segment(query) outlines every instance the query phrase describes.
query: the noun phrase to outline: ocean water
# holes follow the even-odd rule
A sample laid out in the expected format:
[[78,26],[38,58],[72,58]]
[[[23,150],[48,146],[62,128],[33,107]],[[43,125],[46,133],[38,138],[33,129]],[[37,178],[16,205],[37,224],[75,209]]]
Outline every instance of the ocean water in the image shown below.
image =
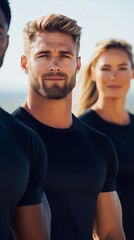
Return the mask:
[[[0,106],[6,110],[6,111],[10,113],[16,109],[16,108],[22,104],[26,97],[26,93],[22,92],[0,92]],[[126,107],[130,112],[134,113],[134,93],[132,92],[128,94],[126,103]]]
[[10,113],[16,109],[16,108],[22,104],[26,97],[26,93],[20,92],[22,93],[10,92],[0,92],[0,106],[8,112]]

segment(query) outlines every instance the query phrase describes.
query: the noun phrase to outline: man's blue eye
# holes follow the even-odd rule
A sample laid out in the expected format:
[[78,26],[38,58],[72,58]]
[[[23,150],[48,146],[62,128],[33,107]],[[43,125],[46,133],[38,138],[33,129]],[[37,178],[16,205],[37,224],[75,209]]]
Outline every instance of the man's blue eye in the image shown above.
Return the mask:
[[106,68],[103,68],[100,70],[104,71],[108,71],[110,69]]

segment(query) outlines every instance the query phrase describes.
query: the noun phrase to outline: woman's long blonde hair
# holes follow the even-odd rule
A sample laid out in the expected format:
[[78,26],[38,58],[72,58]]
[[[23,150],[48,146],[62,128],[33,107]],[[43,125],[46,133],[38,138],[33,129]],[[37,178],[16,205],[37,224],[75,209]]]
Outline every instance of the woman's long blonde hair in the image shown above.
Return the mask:
[[132,48],[131,44],[123,40],[115,39],[109,39],[97,43],[96,46],[94,53],[91,56],[88,65],[85,70],[82,79],[80,79],[80,92],[78,98],[78,100],[76,106],[76,115],[78,116],[80,115],[93,105],[97,100],[98,98],[98,92],[97,90],[95,81],[92,81],[92,75],[91,71],[92,67],[94,67],[97,61],[101,54],[105,52],[110,49],[120,49],[126,52],[127,53],[132,65],[132,69],[134,66],[133,57]]

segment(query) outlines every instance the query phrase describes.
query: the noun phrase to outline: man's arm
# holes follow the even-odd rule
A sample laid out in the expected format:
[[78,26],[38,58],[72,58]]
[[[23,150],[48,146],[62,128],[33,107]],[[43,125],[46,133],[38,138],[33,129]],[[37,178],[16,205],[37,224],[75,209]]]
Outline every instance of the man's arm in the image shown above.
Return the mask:
[[49,240],[50,238],[50,225],[48,228],[48,222],[46,222],[46,216],[44,211],[44,207],[42,203],[41,204],[26,206],[17,207],[15,211],[14,221],[13,223],[12,232],[15,240]]
[[[94,232],[96,232],[99,238],[101,240],[126,240],[122,225],[122,211],[120,201],[116,191],[113,192],[103,192],[99,194],[97,201],[96,212],[95,217]],[[98,238],[94,238],[94,239],[98,239]]]

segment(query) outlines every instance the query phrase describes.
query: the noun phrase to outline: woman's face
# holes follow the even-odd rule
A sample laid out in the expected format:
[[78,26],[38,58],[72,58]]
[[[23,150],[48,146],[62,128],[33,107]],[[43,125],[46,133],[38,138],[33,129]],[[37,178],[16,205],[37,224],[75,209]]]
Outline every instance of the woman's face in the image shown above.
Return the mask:
[[125,97],[126,94],[129,89],[130,85],[130,81],[133,77],[133,71],[131,63],[128,56],[126,52],[120,49],[114,49],[114,48],[108,50],[100,55],[97,61],[95,66],[92,70],[92,79],[96,82],[96,86],[98,90],[99,96],[101,96],[111,98],[118,98]]

